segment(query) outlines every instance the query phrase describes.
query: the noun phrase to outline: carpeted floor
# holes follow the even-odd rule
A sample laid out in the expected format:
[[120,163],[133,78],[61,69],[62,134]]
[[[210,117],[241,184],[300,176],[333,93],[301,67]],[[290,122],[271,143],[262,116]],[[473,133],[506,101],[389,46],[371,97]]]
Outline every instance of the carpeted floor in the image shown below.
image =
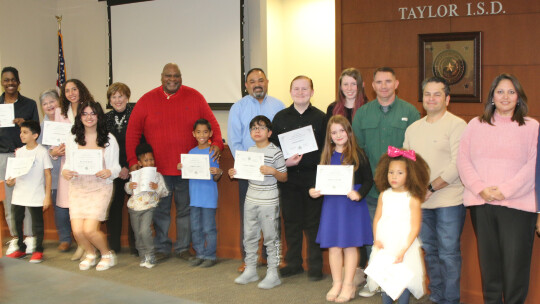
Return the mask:
[[[233,282],[239,274],[235,271],[241,261],[235,260],[220,260],[218,264],[210,268],[191,267],[188,262],[173,257],[151,269],[139,268],[139,259],[124,252],[118,255],[118,265],[106,271],[99,272],[94,269],[86,271],[79,271],[77,263],[69,260],[73,252],[61,253],[56,250],[57,242],[45,242],[44,263],[36,265],[28,263],[28,258],[18,261],[14,261],[5,257],[0,260],[0,303],[162,303],[282,303],[326,303],[325,295],[331,286],[331,279],[328,275],[320,282],[310,282],[305,274],[282,279],[282,285],[270,290],[257,289],[257,283],[238,285]],[[364,304],[381,303],[380,295],[369,298],[356,298],[351,302]],[[266,268],[259,268],[259,277],[264,277]],[[421,303],[412,298],[410,303]]]

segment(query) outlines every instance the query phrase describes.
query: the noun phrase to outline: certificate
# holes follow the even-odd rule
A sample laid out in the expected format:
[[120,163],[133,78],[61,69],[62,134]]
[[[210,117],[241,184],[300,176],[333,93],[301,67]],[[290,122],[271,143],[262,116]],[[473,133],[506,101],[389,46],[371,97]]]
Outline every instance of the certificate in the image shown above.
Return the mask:
[[32,166],[34,161],[34,157],[8,157],[6,171],[5,175],[6,179],[12,178],[16,178],[23,175],[27,174],[30,170]]
[[316,184],[315,189],[321,191],[321,194],[326,195],[346,195],[352,190],[353,182],[353,173],[354,167],[351,165],[318,165],[317,168],[316,180]]
[[369,260],[369,264],[365,271],[365,273],[369,276],[395,301],[402,293],[413,277],[414,275],[412,271],[403,263],[396,263],[394,264],[396,257],[388,253],[383,248]]
[[192,179],[211,180],[209,154],[181,154],[182,174],[182,179]]
[[144,167],[140,169],[132,172],[131,173],[131,182],[137,183],[137,188],[133,190],[135,195],[139,194],[142,192],[154,192],[156,191],[149,186],[151,182],[157,183],[157,172],[156,167]]
[[72,125],[69,123],[65,123],[50,121],[44,121],[43,140],[42,142],[44,145],[57,146],[66,141],[66,138],[71,132]]
[[264,175],[260,171],[260,167],[264,165],[264,153],[252,152],[240,151],[236,150],[235,156],[234,169],[236,170],[236,174],[234,178],[260,181],[264,181]]
[[79,149],[73,152],[73,171],[74,171],[81,175],[93,175],[102,170],[103,168],[103,151],[100,149]]
[[14,127],[15,125],[13,122],[15,118],[14,109],[14,104],[0,104],[0,127]]
[[296,154],[302,155],[303,154],[318,150],[317,143],[314,134],[313,129],[311,125],[304,127],[280,134],[279,133],[278,137],[285,160],[289,158]]

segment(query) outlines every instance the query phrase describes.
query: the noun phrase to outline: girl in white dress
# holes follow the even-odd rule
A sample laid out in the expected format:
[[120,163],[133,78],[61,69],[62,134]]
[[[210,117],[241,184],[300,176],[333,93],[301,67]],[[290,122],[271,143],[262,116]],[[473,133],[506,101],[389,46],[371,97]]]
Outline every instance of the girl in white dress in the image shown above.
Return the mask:
[[[421,209],[420,205],[424,200],[429,182],[429,168],[426,162],[412,150],[405,151],[389,146],[388,152],[382,156],[377,166],[374,179],[377,187],[381,192],[373,222],[374,244],[370,259],[376,255],[382,249],[396,257],[395,263],[404,263],[415,275],[397,301],[401,304],[407,304],[411,293],[418,299],[424,295],[424,269],[422,259],[420,242],[417,238],[421,228]],[[380,286],[368,276],[368,288],[373,291]],[[383,304],[394,302],[383,290],[382,296]]]

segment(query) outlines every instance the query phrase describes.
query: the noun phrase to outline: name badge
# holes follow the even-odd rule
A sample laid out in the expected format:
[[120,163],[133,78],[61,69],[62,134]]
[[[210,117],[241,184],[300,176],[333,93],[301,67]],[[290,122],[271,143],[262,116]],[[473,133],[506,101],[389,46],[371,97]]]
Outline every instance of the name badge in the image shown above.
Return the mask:
[[408,117],[402,117],[401,120],[404,121],[408,121]]

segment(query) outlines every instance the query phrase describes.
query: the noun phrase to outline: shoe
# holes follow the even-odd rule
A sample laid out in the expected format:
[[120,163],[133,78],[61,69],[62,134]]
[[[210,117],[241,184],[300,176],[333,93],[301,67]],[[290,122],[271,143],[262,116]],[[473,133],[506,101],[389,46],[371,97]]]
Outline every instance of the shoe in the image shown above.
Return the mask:
[[8,255],[5,256],[12,258],[21,259],[25,257],[26,255],[26,253],[22,251],[17,250],[13,252]]
[[6,251],[6,255],[10,255],[12,253],[19,250],[18,242],[18,238],[13,238],[5,244],[9,245]]
[[356,294],[356,286],[352,283],[347,283],[349,284],[344,284],[339,295],[335,300],[336,303],[343,303],[348,302],[354,298]]
[[246,267],[246,264],[243,262],[237,269],[237,270],[239,273],[243,273]]
[[145,267],[149,269],[155,267],[156,265],[156,260],[154,256],[150,254],[147,254],[146,253],[144,261],[145,259],[145,262],[139,266],[144,267]]
[[78,246],[76,251],[71,258],[71,261],[75,261],[79,260],[83,257],[85,256],[85,252],[83,248],[80,246]]
[[83,261],[79,263],[79,269],[84,271],[87,270],[96,265],[96,260],[97,258],[95,254],[86,254],[84,259]]
[[289,277],[295,275],[300,274],[304,272],[304,269],[301,267],[297,267],[285,266],[287,267],[282,268],[279,270],[281,277],[286,278],[284,277]]
[[313,282],[322,280],[323,278],[323,276],[322,271],[308,271],[308,280]]
[[335,301],[339,294],[341,290],[342,286],[342,281],[336,281],[332,283],[332,287],[330,291],[326,294],[326,301],[330,301],[331,302]]
[[140,262],[139,266],[141,267],[145,267],[146,265],[146,257],[143,257]]
[[36,243],[36,238],[32,236],[27,236],[23,241],[26,245],[26,254],[31,254],[35,251]]
[[193,257],[189,259],[190,265],[194,267],[197,266],[201,265],[204,261],[203,259],[195,257]]
[[262,289],[271,289],[282,284],[278,274],[278,270],[275,268],[272,269],[268,269],[265,277],[257,286]]
[[258,281],[259,279],[256,269],[256,266],[247,266],[243,273],[238,277],[234,280],[235,283],[244,285],[249,283],[252,282]]
[[189,250],[185,250],[180,252],[175,256],[178,258],[187,261],[189,261],[193,256]]
[[99,263],[97,264],[96,269],[98,271],[103,271],[108,269],[116,265],[116,256],[114,252],[115,251],[109,251],[108,254],[105,254],[101,256],[101,259]]
[[212,259],[204,259],[204,260],[200,266],[200,267],[204,268],[208,268],[213,266],[216,265],[217,261],[218,260]]
[[70,250],[71,244],[67,242],[61,242],[57,248],[60,252],[68,252]]
[[358,295],[362,297],[370,297],[374,296],[377,292],[378,291],[370,291],[370,290],[366,284],[360,291]]
[[160,263],[165,261],[171,257],[171,253],[157,252],[155,254],[155,259],[157,263]]
[[43,260],[43,254],[44,253],[35,251],[32,255],[29,261],[31,263],[41,263]]

